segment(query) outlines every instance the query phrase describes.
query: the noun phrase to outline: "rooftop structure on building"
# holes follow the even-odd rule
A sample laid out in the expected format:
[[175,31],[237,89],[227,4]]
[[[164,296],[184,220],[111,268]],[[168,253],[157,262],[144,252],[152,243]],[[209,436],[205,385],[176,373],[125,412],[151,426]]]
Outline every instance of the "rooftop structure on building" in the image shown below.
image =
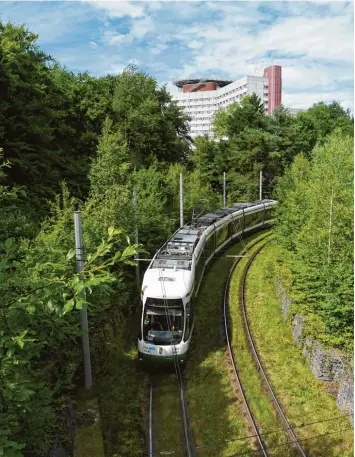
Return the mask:
[[205,134],[212,135],[211,127],[215,113],[220,109],[224,109],[233,103],[240,102],[245,95],[250,95],[254,93],[261,99],[267,113],[272,113],[275,108],[281,104],[281,93],[282,87],[281,70],[281,66],[274,65],[265,69],[263,76],[246,76],[238,81],[222,80],[210,78],[192,79],[183,79],[172,83],[180,89],[173,97],[177,103],[192,119],[190,123],[190,133],[192,137]]

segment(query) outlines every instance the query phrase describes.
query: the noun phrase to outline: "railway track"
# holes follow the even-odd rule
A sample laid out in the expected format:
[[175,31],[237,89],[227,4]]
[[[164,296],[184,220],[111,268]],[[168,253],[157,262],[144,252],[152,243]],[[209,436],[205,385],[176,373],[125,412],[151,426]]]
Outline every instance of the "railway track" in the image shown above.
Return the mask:
[[[253,262],[262,249],[267,245],[269,241],[265,242],[265,237],[255,242],[242,252],[244,256],[250,249],[264,241],[262,245],[256,250],[250,258],[244,271],[242,280],[241,301],[242,314],[245,328],[251,352],[267,389],[273,402],[275,408],[291,440],[285,444],[294,446],[299,456],[306,457],[307,456],[298,439],[293,429],[289,423],[283,410],[268,379],[255,346],[255,343],[250,330],[245,304],[246,279],[249,270]],[[254,431],[256,440],[261,453],[265,457],[271,456],[269,450],[259,430],[247,399],[236,364],[230,341],[228,320],[229,298],[229,294],[230,282],[234,271],[240,261],[239,257],[232,266],[226,284],[224,298],[224,323],[228,349],[230,354],[233,369],[239,390],[240,390],[248,417]]]
[[[193,443],[193,439],[190,424],[188,417],[183,381],[181,370],[179,367],[176,372],[177,384],[180,407],[183,439],[181,439],[184,444],[183,454],[178,453],[187,457],[195,457],[195,447]],[[150,384],[149,407],[148,443],[148,456],[153,457],[159,455],[173,455],[177,453],[173,450],[168,449],[158,452],[157,449],[156,440],[154,437],[154,410],[153,406],[154,398],[154,391],[157,386],[157,377],[151,376]]]

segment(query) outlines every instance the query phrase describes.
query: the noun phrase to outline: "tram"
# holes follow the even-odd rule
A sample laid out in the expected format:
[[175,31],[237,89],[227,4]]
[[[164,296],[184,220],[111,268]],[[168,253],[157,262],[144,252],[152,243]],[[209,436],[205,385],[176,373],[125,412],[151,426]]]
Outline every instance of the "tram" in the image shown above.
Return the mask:
[[157,251],[144,275],[141,293],[141,302],[142,306],[141,325],[138,341],[138,359],[147,363],[162,362],[181,363],[185,362],[190,343],[194,325],[194,310],[193,303],[198,291],[206,268],[216,254],[236,239],[264,228],[272,224],[274,220],[274,210],[277,204],[276,200],[263,200],[250,203],[235,204],[228,208],[219,209],[198,218],[178,229],[168,241]]

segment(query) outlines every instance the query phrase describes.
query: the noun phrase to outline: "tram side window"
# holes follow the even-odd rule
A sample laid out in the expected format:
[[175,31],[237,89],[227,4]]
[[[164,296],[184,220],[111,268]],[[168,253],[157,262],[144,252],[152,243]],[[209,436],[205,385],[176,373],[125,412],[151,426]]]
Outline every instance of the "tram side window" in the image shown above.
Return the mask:
[[262,221],[262,212],[253,212],[255,213],[247,214],[246,213],[245,220],[246,221],[245,224],[246,228],[249,228],[257,224]]
[[210,234],[206,241],[205,247],[204,256],[206,259],[210,257],[210,256],[214,250],[214,233]]
[[265,219],[266,221],[269,220],[274,219],[276,216],[276,208],[274,207],[270,208],[269,207],[266,211]]
[[204,255],[204,249],[203,249],[198,259],[196,266],[195,274],[196,280],[196,284],[198,284],[200,280],[204,266],[205,261],[203,257]]
[[252,222],[252,214],[245,214],[245,228],[248,228],[252,226],[253,225]]
[[241,215],[242,216],[238,216],[238,218],[233,220],[233,232],[234,234],[240,232],[242,230],[243,220],[243,216]]
[[231,220],[228,224],[228,238],[229,238],[233,235],[234,225],[233,220]]
[[228,223],[226,223],[221,227],[219,227],[217,232],[216,235],[216,245],[217,247],[221,245],[227,239],[228,235]]

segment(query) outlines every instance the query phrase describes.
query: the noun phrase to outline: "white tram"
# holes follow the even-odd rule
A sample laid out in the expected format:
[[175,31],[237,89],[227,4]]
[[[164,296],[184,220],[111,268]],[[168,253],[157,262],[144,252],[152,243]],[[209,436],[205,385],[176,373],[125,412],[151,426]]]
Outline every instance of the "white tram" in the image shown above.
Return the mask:
[[141,294],[142,308],[141,328],[138,340],[138,354],[139,360],[150,362],[177,361],[181,363],[185,361],[193,329],[193,299],[197,294],[206,267],[216,253],[220,251],[235,239],[251,232],[259,230],[271,224],[274,219],[273,210],[278,203],[273,200],[263,200],[252,203],[235,204],[230,208],[221,209],[200,217],[176,231],[172,237],[157,252],[144,275]]

